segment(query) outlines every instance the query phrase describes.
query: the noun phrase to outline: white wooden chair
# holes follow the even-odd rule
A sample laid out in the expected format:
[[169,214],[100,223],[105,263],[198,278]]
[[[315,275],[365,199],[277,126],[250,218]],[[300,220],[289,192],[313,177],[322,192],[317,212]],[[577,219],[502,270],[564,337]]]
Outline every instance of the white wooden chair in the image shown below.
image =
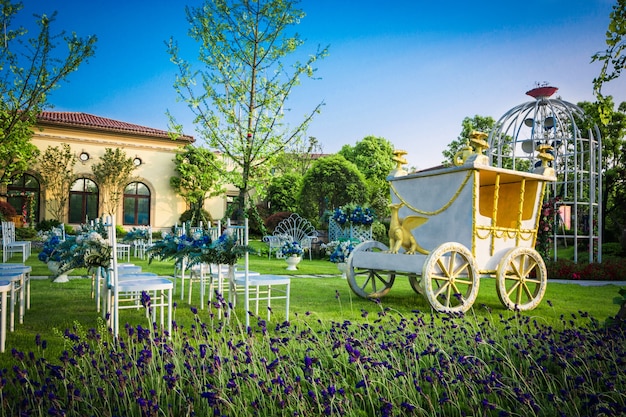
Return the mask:
[[10,286],[8,292],[10,299],[7,304],[3,304],[3,308],[6,308],[9,312],[9,326],[11,333],[15,328],[15,307],[18,302],[19,304],[18,316],[21,325],[23,323],[24,311],[24,272],[8,269],[6,270],[0,270],[0,280],[9,282]]
[[117,258],[124,259],[127,261],[125,262],[130,262],[131,245],[129,244],[120,243],[116,243],[116,254]]
[[6,330],[7,324],[8,297],[11,290],[11,282],[7,280],[0,280],[0,353],[4,353],[6,345],[7,329]]
[[153,244],[152,227],[148,225],[145,229],[146,231],[147,239],[135,239],[132,244],[133,247],[134,257],[141,259],[145,259],[146,254],[146,250]]
[[19,272],[23,274],[24,286],[24,303],[25,309],[30,309],[31,295],[31,289],[30,291],[31,281],[30,276],[32,271],[32,267],[24,264],[12,263],[8,263],[4,264],[0,264],[0,272],[6,271],[10,271]]
[[[260,302],[265,302],[267,307],[267,319],[270,320],[271,314],[271,304],[272,300],[285,300],[285,320],[289,320],[290,286],[290,278],[286,276],[260,274],[252,273],[249,269],[249,254],[245,251],[244,258],[244,270],[237,274],[235,267],[229,268],[229,305],[235,308],[238,296],[243,295],[246,312],[251,311],[251,303],[255,304],[255,314],[258,315]],[[244,228],[244,245],[248,245],[249,240],[248,231],[248,219],[245,219]],[[246,314],[246,327],[249,327],[249,314]]]
[[[168,335],[171,335],[172,326],[173,282],[167,278],[155,276],[136,277],[121,277],[118,269],[117,254],[117,245],[114,219],[110,216],[105,224],[109,228],[108,232],[112,250],[111,266],[107,271],[107,287],[110,292],[109,313],[114,336],[119,336],[119,318],[121,309],[141,307],[140,299],[144,293],[150,295],[150,308],[152,312],[152,321],[156,323],[156,309],[160,307],[161,312],[160,317],[161,328],[164,328],[164,313],[167,308],[167,327]],[[146,307],[146,317],[150,312]]]
[[15,223],[11,222],[6,222],[2,221],[2,238],[3,262],[5,262],[12,257],[14,253],[21,253],[23,263],[31,256],[31,241],[16,241]]

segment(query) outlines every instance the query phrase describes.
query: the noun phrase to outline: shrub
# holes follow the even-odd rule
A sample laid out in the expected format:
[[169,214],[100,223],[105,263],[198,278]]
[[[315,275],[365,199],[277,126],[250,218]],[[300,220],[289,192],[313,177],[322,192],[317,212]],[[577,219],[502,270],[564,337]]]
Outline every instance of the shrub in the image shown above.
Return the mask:
[[37,223],[35,227],[35,231],[41,232],[50,231],[52,228],[57,227],[61,224],[59,221],[55,219],[50,219],[46,220],[43,220]]
[[22,228],[16,228],[16,240],[20,241],[34,239],[37,235],[37,231],[33,228],[28,227],[24,227]]
[[199,221],[203,222],[205,226],[209,224],[212,220],[211,215],[204,209],[200,210],[198,215],[197,211],[189,209],[182,213],[179,219],[181,223],[185,223],[191,221],[192,217],[195,212],[197,216],[195,222],[190,225],[194,227],[199,225]]
[[389,242],[388,230],[387,226],[383,223],[379,221],[375,221],[372,225],[372,236],[373,240],[387,244],[388,240]]
[[17,215],[15,208],[5,201],[0,201],[0,216],[4,219],[8,220],[11,217]]
[[624,254],[623,248],[621,244],[617,242],[612,242],[608,243],[604,243],[602,246],[602,250],[603,256],[619,256]]
[[291,216],[292,212],[279,212],[275,213],[267,218],[265,221],[265,225],[269,233],[272,233],[279,223],[290,216]]
[[570,260],[560,259],[554,262],[546,262],[548,279],[554,279],[595,280],[608,281],[619,281],[624,280],[626,265],[626,259],[622,258],[608,258],[599,263],[590,263],[582,262],[576,263]]
[[119,238],[123,238],[125,235],[126,237],[127,231],[120,225],[116,225],[116,236]]

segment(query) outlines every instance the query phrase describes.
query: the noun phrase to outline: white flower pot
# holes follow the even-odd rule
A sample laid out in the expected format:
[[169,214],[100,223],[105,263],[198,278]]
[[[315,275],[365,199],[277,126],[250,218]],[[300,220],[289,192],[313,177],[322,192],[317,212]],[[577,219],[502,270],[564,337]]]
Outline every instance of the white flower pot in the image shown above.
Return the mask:
[[342,274],[342,279],[347,279],[347,275],[348,267],[347,263],[343,262],[338,262],[340,263],[336,263],[336,265],[339,270]]
[[290,256],[285,258],[285,262],[286,261],[288,265],[286,269],[286,270],[293,271],[297,270],[297,266],[300,261],[301,261],[302,257],[300,256]]
[[52,281],[58,283],[64,283],[69,282],[69,278],[67,274],[71,271],[68,271],[61,274],[59,274],[59,272],[60,262],[54,261],[49,261],[47,264],[48,268],[56,278]]

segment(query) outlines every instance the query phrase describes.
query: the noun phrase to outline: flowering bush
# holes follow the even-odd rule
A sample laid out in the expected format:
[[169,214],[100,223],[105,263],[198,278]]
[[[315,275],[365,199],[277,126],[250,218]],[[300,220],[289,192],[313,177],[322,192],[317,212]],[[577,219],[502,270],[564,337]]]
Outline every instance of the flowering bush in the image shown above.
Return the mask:
[[555,215],[561,205],[559,196],[549,200],[542,205],[537,233],[537,237],[535,247],[537,251],[543,258],[545,260],[549,259],[556,221]]
[[[33,347],[24,351],[14,348],[11,353],[13,365],[0,368],[3,416],[57,416],[110,415],[142,416],[193,415],[292,416],[308,417],[324,415],[353,416],[623,416],[626,410],[626,373],[622,372],[626,355],[626,331],[609,331],[596,320],[585,313],[567,315],[558,326],[549,326],[544,318],[525,314],[502,314],[480,320],[461,316],[438,317],[416,310],[404,316],[385,306],[370,320],[317,321],[300,318],[271,326],[259,316],[246,331],[234,319],[215,328],[193,309],[194,321],[190,326],[176,325],[171,335],[163,335],[157,327],[128,325],[116,340],[106,329],[106,325],[86,329],[77,322],[61,334],[66,347],[54,362],[46,339],[37,335]],[[361,309],[364,319],[372,313]],[[142,296],[142,304],[150,302]]]
[[286,241],[282,246],[280,250],[280,251],[283,255],[287,257],[294,256],[301,256],[304,252],[301,246],[298,242],[294,241]]
[[619,281],[624,280],[624,270],[626,270],[626,259],[622,258],[608,258],[599,263],[590,263],[582,262],[576,263],[570,260],[562,259],[546,262],[547,274],[549,279],[582,280]]

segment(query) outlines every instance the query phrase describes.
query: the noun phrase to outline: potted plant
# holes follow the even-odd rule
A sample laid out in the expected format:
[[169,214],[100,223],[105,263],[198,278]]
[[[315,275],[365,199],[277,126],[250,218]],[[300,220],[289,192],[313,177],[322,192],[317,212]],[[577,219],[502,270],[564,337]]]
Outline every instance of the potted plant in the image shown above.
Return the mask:
[[301,246],[298,242],[289,240],[285,242],[281,247],[280,251],[283,255],[288,265],[286,269],[291,271],[296,270],[298,264],[302,258],[303,250]]

